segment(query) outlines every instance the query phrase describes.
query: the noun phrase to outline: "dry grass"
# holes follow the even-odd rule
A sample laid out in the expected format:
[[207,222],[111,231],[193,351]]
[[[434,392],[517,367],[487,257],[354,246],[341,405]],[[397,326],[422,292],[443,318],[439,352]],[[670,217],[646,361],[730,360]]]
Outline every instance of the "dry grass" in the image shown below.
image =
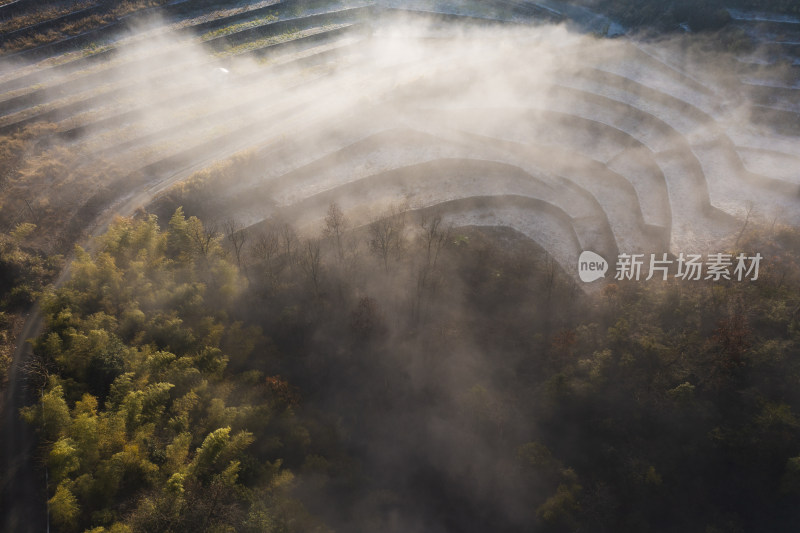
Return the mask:
[[241,54],[288,41],[344,27],[349,24],[344,23],[340,24],[329,24],[322,26],[301,30],[292,28],[287,30],[280,34],[265,37],[246,42],[239,45],[230,46],[214,54],[217,57],[224,57]]
[[[0,193],[0,227],[11,227],[20,222],[32,222],[41,228],[40,234],[45,238],[57,238],[63,228],[63,222],[69,219],[71,213],[89,191],[95,190],[108,180],[107,173],[111,170],[98,164],[87,164],[79,150],[56,145],[52,146],[41,142],[43,138],[54,132],[56,128],[54,124],[41,123],[30,126],[17,133],[0,137],[0,160],[2,193]],[[76,186],[79,180],[82,186]],[[51,243],[36,243],[44,245]]]
[[66,5],[62,4],[49,6],[46,5],[37,9],[36,11],[16,16],[4,21],[0,21],[0,33],[10,32],[65,15],[71,12],[86,8],[95,4],[95,1],[83,0]]
[[278,17],[274,14],[271,13],[251,20],[209,31],[201,36],[201,40],[207,40],[237,32],[246,29],[263,25],[272,22],[277,21]]
[[115,4],[109,10],[101,14],[93,14],[75,21],[62,23],[59,27],[44,32],[18,38],[3,44],[1,51],[5,54],[13,53],[43,45],[56,42],[65,38],[75,36],[111,23],[124,16],[140,10],[165,4],[168,0],[127,0]]

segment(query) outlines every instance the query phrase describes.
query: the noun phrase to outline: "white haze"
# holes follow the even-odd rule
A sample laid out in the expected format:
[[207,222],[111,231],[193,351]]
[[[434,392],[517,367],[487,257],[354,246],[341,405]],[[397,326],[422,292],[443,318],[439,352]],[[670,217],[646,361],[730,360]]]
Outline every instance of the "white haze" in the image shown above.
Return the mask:
[[[417,209],[443,204],[443,213],[453,224],[510,225],[544,246],[571,273],[583,248],[603,253],[657,251],[719,251],[721,241],[737,233],[749,208],[753,218],[800,225],[799,174],[786,168],[800,161],[797,141],[751,123],[751,105],[729,69],[734,60],[727,56],[678,55],[685,42],[637,44],[624,40],[602,40],[571,32],[563,26],[466,28],[451,24],[377,20],[369,28],[272,55],[266,62],[243,56],[218,58],[196,41],[165,31],[149,30],[150,39],[131,39],[112,60],[75,72],[55,74],[45,67],[27,86],[53,88],[39,108],[21,108],[0,118],[0,125],[10,124],[34,114],[106,93],[86,109],[58,119],[58,131],[89,124],[75,140],[56,140],[43,152],[31,153],[22,179],[5,192],[8,199],[34,196],[37,209],[75,211],[109,180],[115,179],[113,202],[92,221],[102,227],[113,214],[129,214],[196,171],[244,150],[256,150],[258,170],[240,178],[217,202],[242,223],[252,225],[276,215],[315,232],[329,202],[337,201],[356,223],[367,222],[392,204]],[[53,154],[65,167],[49,172],[36,166]],[[36,68],[3,67],[1,82]],[[59,94],[60,83],[87,78],[86,84]],[[197,146],[174,164],[148,166]],[[17,88],[1,100],[26,92]],[[143,171],[140,181],[126,177]]]

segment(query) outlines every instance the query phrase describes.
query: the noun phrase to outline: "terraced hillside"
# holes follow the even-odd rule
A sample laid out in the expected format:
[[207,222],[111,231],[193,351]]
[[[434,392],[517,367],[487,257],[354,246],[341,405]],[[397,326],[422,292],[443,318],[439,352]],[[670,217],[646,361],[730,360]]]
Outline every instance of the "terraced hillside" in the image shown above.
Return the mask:
[[692,39],[663,43],[599,40],[550,25],[560,14],[528,3],[429,4],[411,7],[291,1],[220,5],[210,13],[200,1],[163,6],[157,21],[93,41],[91,46],[52,55],[68,45],[59,41],[7,56],[0,80],[0,132],[21,143],[19,161],[5,173],[3,223],[7,228],[28,220],[48,229],[37,236],[42,246],[65,247],[117,214],[130,214],[196,172],[245,151],[249,162],[213,199],[208,212],[226,212],[250,227],[276,215],[312,229],[329,203],[335,201],[361,221],[369,221],[383,206],[403,202],[413,211],[439,206],[455,224],[509,225],[543,245],[571,273],[582,248],[612,256],[622,252],[705,250],[737,232],[747,214],[793,224],[799,223],[795,66],[754,65],[752,57],[723,56],[712,64]]

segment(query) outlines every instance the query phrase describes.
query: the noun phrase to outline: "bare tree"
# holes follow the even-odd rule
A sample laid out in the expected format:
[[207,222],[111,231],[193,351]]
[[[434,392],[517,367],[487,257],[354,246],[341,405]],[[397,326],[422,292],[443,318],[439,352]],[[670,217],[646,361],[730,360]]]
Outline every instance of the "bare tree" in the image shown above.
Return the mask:
[[436,265],[439,255],[449,238],[451,231],[450,226],[443,226],[441,215],[437,213],[433,217],[423,214],[419,220],[419,225],[422,231],[419,237],[419,241],[424,253],[423,261],[417,272],[416,289],[416,294],[412,304],[412,318],[418,321],[421,317],[426,294],[430,296],[435,292],[437,283],[436,277]]
[[299,239],[293,227],[287,223],[283,223],[280,228],[280,239],[285,263],[291,267],[295,264]]
[[191,217],[188,221],[187,232],[190,239],[193,244],[195,249],[202,257],[206,258],[210,252],[211,246],[218,233],[216,224],[210,223],[204,225],[200,220],[195,217]]
[[446,243],[449,239],[451,232],[451,226],[443,226],[442,216],[438,213],[431,217],[424,215],[421,218],[419,224],[423,231],[421,236],[422,242],[426,255],[426,265],[431,268],[435,267],[440,253]]
[[237,262],[237,264],[241,269],[241,253],[247,236],[242,225],[233,218],[227,218],[223,223],[223,230],[227,239],[233,247]]
[[734,246],[737,246],[747,227],[750,219],[750,217],[754,207],[754,203],[752,201],[748,201],[746,205],[746,215],[745,220],[735,242]]
[[349,223],[337,203],[333,202],[329,206],[325,220],[325,225],[322,233],[324,238],[331,239],[335,245],[337,254],[337,258],[340,264],[344,261],[345,256],[343,239]]
[[298,263],[312,285],[316,297],[320,297],[320,291],[322,272],[322,264],[320,250],[320,243],[318,239],[309,238],[305,240],[304,245],[298,255]]
[[272,279],[276,273],[275,264],[275,260],[281,250],[281,245],[279,237],[273,229],[270,228],[259,233],[250,249],[250,253],[252,257],[263,265],[267,278]]
[[770,227],[770,235],[774,235],[774,230],[777,222],[779,218],[783,217],[783,209],[780,207],[776,207],[774,210],[774,214]]
[[384,266],[385,271],[389,273],[389,260],[394,257],[399,257],[404,248],[405,212],[398,208],[392,208],[387,216],[377,219],[369,225],[369,239],[368,243],[370,251],[380,258]]

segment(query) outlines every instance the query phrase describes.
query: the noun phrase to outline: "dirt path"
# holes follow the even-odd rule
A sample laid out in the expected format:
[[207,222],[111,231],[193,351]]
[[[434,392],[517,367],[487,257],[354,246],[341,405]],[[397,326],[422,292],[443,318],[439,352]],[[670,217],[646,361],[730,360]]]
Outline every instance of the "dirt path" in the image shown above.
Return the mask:
[[0,531],[13,532],[45,531],[47,527],[46,504],[46,489],[44,481],[44,472],[38,462],[33,460],[35,452],[35,436],[32,428],[25,423],[19,415],[19,409],[30,403],[29,392],[25,386],[23,367],[30,357],[32,352],[31,345],[25,340],[39,335],[44,322],[37,304],[29,313],[17,341],[17,345],[9,372],[8,386],[3,404],[1,436],[3,442],[2,469],[3,475],[2,498],[0,502]]

